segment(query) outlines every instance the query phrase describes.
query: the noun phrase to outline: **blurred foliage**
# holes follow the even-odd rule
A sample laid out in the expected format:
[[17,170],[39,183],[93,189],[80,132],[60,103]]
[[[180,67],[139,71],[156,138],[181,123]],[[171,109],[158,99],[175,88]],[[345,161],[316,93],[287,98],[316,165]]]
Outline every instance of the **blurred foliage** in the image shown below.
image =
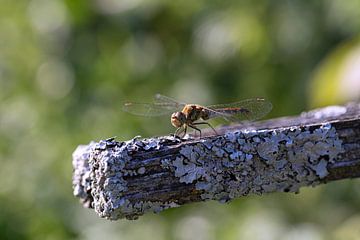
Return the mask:
[[83,208],[72,195],[71,182],[71,152],[79,145],[116,135],[119,140],[126,140],[136,135],[148,136],[167,134],[173,131],[168,118],[143,119],[121,112],[121,104],[125,101],[150,102],[153,95],[158,92],[184,101],[206,104],[228,102],[261,95],[272,101],[275,108],[269,117],[297,114],[313,107],[360,99],[360,0],[272,1],[267,0],[217,1],[111,0],[30,0],[0,0],[0,206],[0,239],[225,239],[360,239],[360,192],[357,180],[339,182],[311,189],[304,189],[297,195],[279,193],[260,197],[252,196],[237,200],[227,205],[215,203],[200,203],[166,211],[158,215],[150,214],[134,222],[122,221],[110,222],[100,219],[91,211]]

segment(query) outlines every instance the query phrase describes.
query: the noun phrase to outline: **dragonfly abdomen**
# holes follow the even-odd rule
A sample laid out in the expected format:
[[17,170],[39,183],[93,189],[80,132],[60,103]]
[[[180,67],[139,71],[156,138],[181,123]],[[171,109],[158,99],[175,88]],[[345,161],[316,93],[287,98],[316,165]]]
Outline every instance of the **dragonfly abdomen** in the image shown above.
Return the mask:
[[223,108],[221,109],[216,109],[217,113],[218,112],[229,114],[236,114],[245,113],[249,113],[251,112],[247,109],[243,108]]

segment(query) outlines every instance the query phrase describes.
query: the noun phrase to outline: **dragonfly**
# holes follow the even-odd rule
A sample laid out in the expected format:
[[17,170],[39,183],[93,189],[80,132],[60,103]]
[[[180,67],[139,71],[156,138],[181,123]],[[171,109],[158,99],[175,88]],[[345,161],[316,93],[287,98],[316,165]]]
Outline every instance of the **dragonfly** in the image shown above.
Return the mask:
[[215,118],[222,118],[229,122],[250,121],[260,119],[270,112],[272,108],[271,102],[262,98],[255,98],[247,99],[237,102],[225,104],[220,104],[207,106],[203,106],[198,104],[192,104],[184,103],[160,94],[155,94],[153,103],[144,103],[128,102],[123,105],[123,110],[135,115],[147,117],[153,117],[167,115],[171,115],[171,124],[176,128],[175,135],[180,137],[181,132],[182,134],[182,139],[186,134],[188,127],[193,129],[199,132],[199,136],[201,137],[201,130],[197,127],[200,125],[207,125],[218,135],[215,129],[207,120]]

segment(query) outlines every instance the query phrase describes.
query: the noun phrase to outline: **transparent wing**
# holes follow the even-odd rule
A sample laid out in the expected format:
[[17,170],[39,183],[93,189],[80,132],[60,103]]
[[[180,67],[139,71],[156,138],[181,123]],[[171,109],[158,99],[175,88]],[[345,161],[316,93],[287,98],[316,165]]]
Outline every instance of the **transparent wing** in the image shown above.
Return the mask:
[[156,94],[154,97],[154,102],[157,103],[169,105],[173,105],[179,108],[183,107],[187,104],[185,103],[183,103],[171,98],[160,94]]
[[154,103],[136,103],[132,102],[126,103],[123,106],[123,110],[132,114],[140,116],[151,117],[158,116],[167,115],[180,110],[185,106],[185,104],[177,102],[177,101],[168,97],[158,94],[157,93],[154,97]]
[[246,120],[251,121],[259,119],[266,115],[270,112],[272,108],[272,103],[262,98],[254,98],[252,99],[248,99],[233,103],[226,104],[222,104],[207,106],[206,109],[208,109],[210,113],[210,118],[221,117],[229,121],[233,121],[233,122]]
[[131,103],[126,103],[122,106],[124,111],[135,115],[149,117],[160,116],[170,114],[178,110],[173,106],[175,105],[170,105],[154,103],[137,103],[129,102]]

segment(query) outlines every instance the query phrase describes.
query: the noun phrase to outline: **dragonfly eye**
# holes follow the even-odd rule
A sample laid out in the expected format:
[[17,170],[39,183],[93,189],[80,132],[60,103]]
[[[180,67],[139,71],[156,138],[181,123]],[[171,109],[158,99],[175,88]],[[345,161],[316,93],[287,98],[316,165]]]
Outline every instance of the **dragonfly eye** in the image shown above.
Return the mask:
[[171,115],[171,122],[173,126],[178,128],[182,126],[186,121],[186,117],[185,117],[184,113],[180,112],[176,112]]

